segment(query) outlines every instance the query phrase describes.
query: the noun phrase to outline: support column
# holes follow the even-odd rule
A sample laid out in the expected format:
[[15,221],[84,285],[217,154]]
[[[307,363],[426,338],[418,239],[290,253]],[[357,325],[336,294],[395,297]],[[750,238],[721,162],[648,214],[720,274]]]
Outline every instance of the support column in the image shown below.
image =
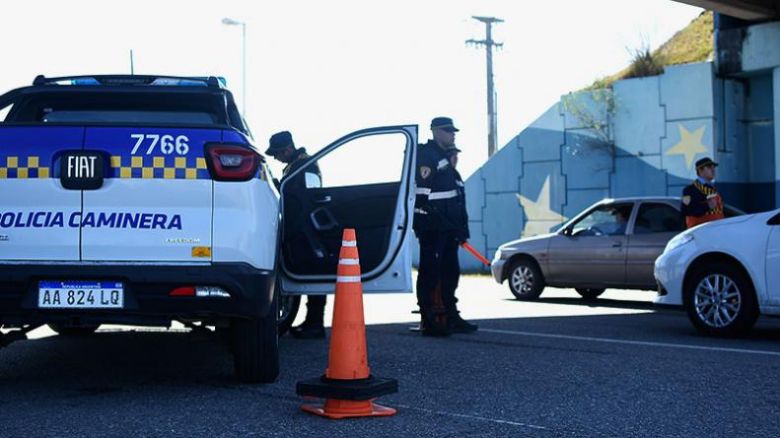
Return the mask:
[[774,131],[775,170],[775,208],[780,207],[780,124],[780,66],[774,68],[772,76],[773,76],[772,84],[773,92],[773,109]]

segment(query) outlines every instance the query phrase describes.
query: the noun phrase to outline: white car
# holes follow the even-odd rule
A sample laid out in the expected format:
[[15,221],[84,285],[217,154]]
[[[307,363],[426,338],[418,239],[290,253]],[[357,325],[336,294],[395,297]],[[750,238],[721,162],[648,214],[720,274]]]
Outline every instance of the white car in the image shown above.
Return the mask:
[[[351,133],[318,151],[276,188],[269,170],[227,89],[219,78],[122,75],[53,78],[37,77],[32,85],[0,95],[0,329],[0,348],[45,323],[62,335],[89,335],[102,324],[166,326],[177,320],[195,329],[213,327],[231,341],[237,378],[250,382],[272,382],[279,373],[278,320],[290,321],[289,294],[322,294],[333,293],[343,228],[356,228],[364,291],[411,291],[411,230],[417,126],[376,127]],[[296,182],[316,165],[323,178],[296,188]]]
[[695,328],[707,334],[729,336],[742,334],[750,330],[759,315],[780,315],[780,209],[767,212],[736,217],[708,223],[689,229],[670,240],[664,251],[655,262],[654,274],[660,289],[654,303],[664,305],[683,305]]

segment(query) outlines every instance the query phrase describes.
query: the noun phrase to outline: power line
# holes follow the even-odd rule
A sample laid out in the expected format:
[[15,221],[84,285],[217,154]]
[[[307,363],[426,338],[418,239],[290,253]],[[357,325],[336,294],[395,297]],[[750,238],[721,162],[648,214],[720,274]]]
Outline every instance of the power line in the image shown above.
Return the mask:
[[467,44],[480,45],[484,45],[486,49],[487,81],[487,102],[488,124],[488,157],[494,155],[497,150],[497,124],[496,97],[494,89],[493,74],[492,51],[493,47],[502,47],[504,43],[497,43],[492,38],[492,25],[495,23],[501,23],[505,21],[499,18],[491,17],[473,16],[472,18],[478,21],[485,23],[486,31],[486,38],[483,40],[478,40],[470,39],[466,41]]

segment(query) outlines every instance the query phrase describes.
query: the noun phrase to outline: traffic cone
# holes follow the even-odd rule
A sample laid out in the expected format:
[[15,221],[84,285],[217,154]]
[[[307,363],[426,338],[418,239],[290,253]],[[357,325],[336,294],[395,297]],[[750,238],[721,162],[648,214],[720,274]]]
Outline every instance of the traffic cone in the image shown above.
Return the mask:
[[373,400],[380,396],[397,392],[398,386],[396,379],[385,379],[372,376],[368,365],[359,259],[354,229],[344,229],[338,267],[333,320],[330,341],[328,365],[325,374],[321,377],[297,382],[296,393],[302,396],[326,398],[324,405],[301,405],[303,411],[333,419],[373,416],[390,416],[396,413],[395,409],[374,404]]

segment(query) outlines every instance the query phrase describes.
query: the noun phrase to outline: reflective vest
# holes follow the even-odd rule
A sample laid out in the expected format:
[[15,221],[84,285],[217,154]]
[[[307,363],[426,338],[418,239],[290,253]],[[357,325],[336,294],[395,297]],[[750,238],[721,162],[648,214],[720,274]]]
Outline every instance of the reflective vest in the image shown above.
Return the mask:
[[[685,187],[683,191],[681,210],[685,216],[687,229],[703,223],[724,218],[723,200],[713,185],[702,183],[696,179],[693,183]],[[715,199],[716,203],[715,208],[710,208],[708,204],[708,199]]]

